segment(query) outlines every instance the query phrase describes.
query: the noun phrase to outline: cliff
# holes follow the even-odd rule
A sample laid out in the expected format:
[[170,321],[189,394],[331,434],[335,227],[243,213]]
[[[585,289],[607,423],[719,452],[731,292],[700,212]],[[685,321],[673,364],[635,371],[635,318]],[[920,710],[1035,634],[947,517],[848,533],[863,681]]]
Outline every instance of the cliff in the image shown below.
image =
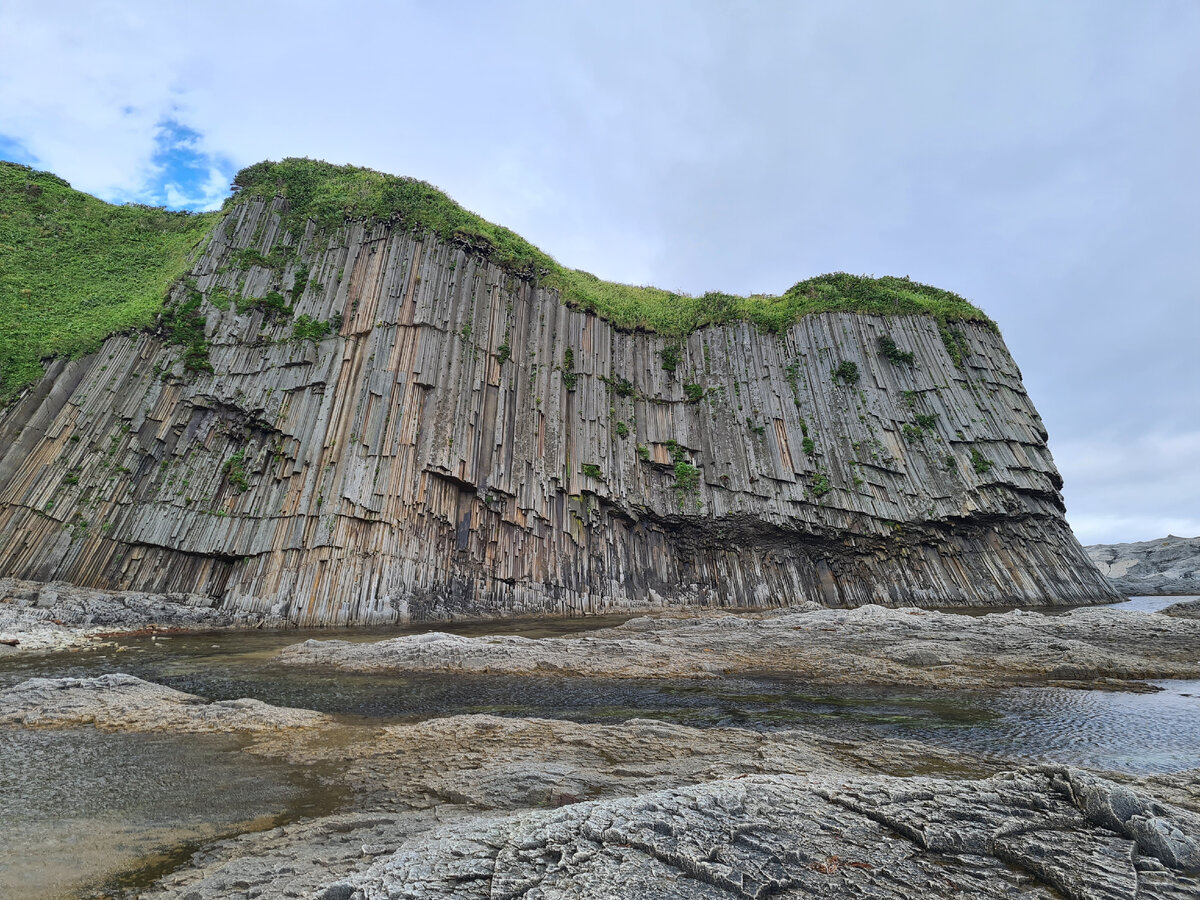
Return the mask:
[[[225,607],[312,624],[536,613],[579,613],[667,604],[772,605],[814,599],[831,606],[1086,603],[1117,597],[1088,560],[1066,524],[1046,433],[996,328],[962,299],[894,278],[894,303],[872,280],[832,276],[803,283],[779,298],[688,297],[659,311],[690,310],[682,325],[639,319],[594,280],[536,256],[516,258],[502,228],[488,234],[408,215],[318,204],[269,167],[232,199],[185,277],[173,285],[157,327],[112,335],[90,356],[55,360],[0,416],[0,575],[127,590],[197,592],[220,598]],[[825,302],[831,285],[845,285],[848,299]]]
[[1186,538],[1170,535],[1165,538],[1151,541],[1104,545],[1090,545],[1084,548],[1090,558],[1120,593],[1130,595],[1187,595],[1200,594],[1200,538]]

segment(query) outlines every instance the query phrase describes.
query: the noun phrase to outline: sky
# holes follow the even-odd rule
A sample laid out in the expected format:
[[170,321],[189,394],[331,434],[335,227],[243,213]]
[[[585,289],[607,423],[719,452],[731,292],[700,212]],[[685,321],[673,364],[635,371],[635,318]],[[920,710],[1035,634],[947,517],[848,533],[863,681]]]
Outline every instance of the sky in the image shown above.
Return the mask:
[[106,200],[205,210],[220,205],[235,170],[261,159],[306,156],[418,177],[441,187],[461,204],[522,234],[566,265],[614,280],[688,291],[777,292],[825,271],[902,275],[959,292],[996,319],[1050,432],[1072,526],[1084,544],[1200,535],[1200,3],[1193,0],[1004,0],[838,0],[771,2],[342,2],[79,2],[7,0],[0,7],[0,157],[45,169]]

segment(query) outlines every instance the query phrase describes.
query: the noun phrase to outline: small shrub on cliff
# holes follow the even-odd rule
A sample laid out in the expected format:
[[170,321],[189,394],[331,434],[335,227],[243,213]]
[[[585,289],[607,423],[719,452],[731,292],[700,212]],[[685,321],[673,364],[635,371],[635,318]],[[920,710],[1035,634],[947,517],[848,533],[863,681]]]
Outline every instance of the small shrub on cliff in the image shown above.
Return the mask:
[[990,470],[993,466],[993,462],[983,456],[977,448],[972,448],[971,453],[971,460],[973,468],[977,474],[984,474]]
[[914,352],[901,350],[893,339],[888,335],[880,335],[877,342],[880,349],[884,356],[891,362],[898,365],[902,364],[910,366],[914,364]]
[[684,384],[684,393],[688,402],[694,403],[698,402],[703,398],[705,391],[703,385],[692,383]]
[[245,450],[240,449],[226,461],[223,467],[223,471],[231,484],[239,493],[243,493],[250,489],[244,466]]
[[306,314],[298,317],[293,324],[292,338],[298,341],[308,340],[317,344],[332,331],[331,323],[314,320]]
[[660,356],[663,370],[673,373],[676,369],[680,360],[681,346],[677,343],[670,343],[663,348],[660,352]]
[[574,362],[573,349],[567,348],[564,352],[562,367],[562,382],[568,391],[573,391],[576,387],[579,374],[573,371]]
[[584,476],[598,480],[603,480],[603,475],[602,471],[598,465],[590,463],[585,463],[581,465],[581,471]]
[[832,487],[827,476],[823,473],[817,473],[813,475],[811,482],[811,491],[814,496],[818,498],[823,496],[831,491]]
[[843,360],[838,365],[831,373],[834,381],[840,381],[848,385],[854,385],[859,381],[860,375],[856,362]]
[[629,435],[629,428],[627,424],[621,420],[616,423],[615,429],[618,436],[623,439]]

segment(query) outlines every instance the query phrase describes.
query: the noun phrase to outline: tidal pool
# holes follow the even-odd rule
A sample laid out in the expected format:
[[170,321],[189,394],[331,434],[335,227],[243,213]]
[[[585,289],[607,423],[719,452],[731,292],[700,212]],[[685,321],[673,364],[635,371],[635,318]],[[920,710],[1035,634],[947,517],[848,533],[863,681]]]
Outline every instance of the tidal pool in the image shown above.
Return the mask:
[[[322,710],[351,722],[404,722],[468,713],[561,718],[584,722],[618,722],[632,717],[659,718],[697,727],[732,726],[762,730],[800,729],[859,743],[888,737],[915,740],[1007,764],[1040,761],[1135,773],[1171,772],[1200,766],[1200,681],[1158,683],[1162,690],[1152,694],[1036,688],[981,691],[816,686],[780,676],[673,681],[445,674],[406,676],[333,672],[280,666],[272,661],[279,648],[313,637],[372,641],[431,628],[308,631],[230,631],[121,639],[98,650],[48,654],[17,654],[0,659],[0,689],[29,678],[125,672],[214,700],[250,697],[274,704]],[[338,804],[338,794],[310,774],[240,752],[237,738],[109,733],[87,728],[47,731],[0,728],[0,896],[51,897],[120,891],[119,870],[136,884],[185,861],[190,848],[224,834],[261,828]],[[619,623],[623,617],[436,626],[466,634],[517,633],[532,637],[560,635]],[[1145,609],[1135,598],[1126,608]]]

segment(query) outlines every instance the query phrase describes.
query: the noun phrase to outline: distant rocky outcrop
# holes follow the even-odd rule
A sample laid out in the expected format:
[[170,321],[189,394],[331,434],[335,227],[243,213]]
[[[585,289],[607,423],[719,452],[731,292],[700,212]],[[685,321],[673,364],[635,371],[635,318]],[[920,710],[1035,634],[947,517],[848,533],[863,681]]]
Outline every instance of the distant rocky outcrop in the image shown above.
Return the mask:
[[1163,539],[1132,543],[1090,545],[1084,548],[1088,556],[1119,591],[1127,595],[1200,595],[1200,537],[1188,538],[1169,535]]
[[1117,597],[1083,554],[1066,522],[1047,434],[1000,335],[986,319],[917,314],[896,299],[897,314],[863,313],[852,295],[768,326],[727,318],[675,336],[620,327],[541,282],[540,270],[506,267],[488,242],[418,228],[401,216],[303,218],[292,204],[312,183],[289,186],[280,175],[278,196],[235,197],[188,274],[174,286],[158,329],[118,333],[88,357],[58,360],[0,416],[0,575],[131,591],[200,593],[225,609],[307,624],[410,621],[537,613],[577,614],[672,605],[775,606],[813,600],[831,606],[898,605],[1083,604]]

